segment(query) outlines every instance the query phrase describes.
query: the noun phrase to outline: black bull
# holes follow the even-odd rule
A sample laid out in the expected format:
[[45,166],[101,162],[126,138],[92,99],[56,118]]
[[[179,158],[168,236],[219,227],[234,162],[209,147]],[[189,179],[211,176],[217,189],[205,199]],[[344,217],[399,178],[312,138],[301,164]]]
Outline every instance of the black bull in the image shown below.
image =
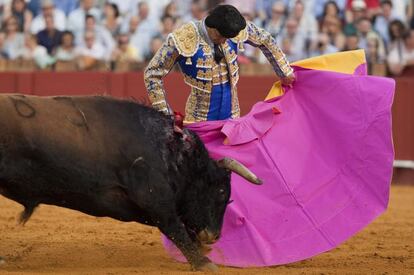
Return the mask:
[[20,220],[25,223],[39,204],[50,204],[77,210],[93,216],[106,216],[123,221],[133,221],[158,227],[183,253],[194,269],[216,269],[203,254],[202,246],[215,242],[219,236],[225,211],[230,195],[230,170],[237,172],[252,182],[261,183],[246,168],[227,158],[218,162],[211,160],[201,140],[193,133],[187,132],[192,141],[184,141],[181,135],[174,133],[171,119],[152,109],[134,102],[98,96],[82,97],[40,97],[16,95],[0,95],[0,194],[21,204],[25,207]]

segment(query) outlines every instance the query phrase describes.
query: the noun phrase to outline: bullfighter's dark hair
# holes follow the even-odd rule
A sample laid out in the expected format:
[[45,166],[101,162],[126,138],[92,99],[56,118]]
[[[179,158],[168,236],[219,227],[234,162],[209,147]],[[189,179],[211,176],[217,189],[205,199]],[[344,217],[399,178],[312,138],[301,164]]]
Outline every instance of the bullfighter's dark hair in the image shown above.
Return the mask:
[[217,29],[222,36],[226,38],[232,38],[237,36],[241,30],[243,30],[246,26],[246,20],[242,15],[234,6],[228,5],[220,5],[215,8],[211,10],[205,20],[205,23],[207,27],[213,28]]

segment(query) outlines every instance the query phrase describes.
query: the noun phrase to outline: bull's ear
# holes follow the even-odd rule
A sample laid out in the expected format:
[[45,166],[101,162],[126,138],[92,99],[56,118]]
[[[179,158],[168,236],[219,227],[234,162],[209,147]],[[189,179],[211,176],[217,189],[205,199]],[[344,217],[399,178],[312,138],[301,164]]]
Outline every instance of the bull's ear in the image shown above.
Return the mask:
[[239,162],[233,159],[229,158],[224,158],[217,161],[217,165],[220,167],[228,169],[236,173],[244,178],[250,182],[254,184],[260,185],[262,184],[262,180],[260,179],[252,172],[249,169]]

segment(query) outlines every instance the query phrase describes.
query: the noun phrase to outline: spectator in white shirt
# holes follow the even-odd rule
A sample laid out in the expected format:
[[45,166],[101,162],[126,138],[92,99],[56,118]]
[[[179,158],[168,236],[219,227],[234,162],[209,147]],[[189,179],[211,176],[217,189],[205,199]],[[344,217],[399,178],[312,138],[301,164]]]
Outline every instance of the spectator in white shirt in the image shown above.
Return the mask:
[[306,39],[304,35],[298,30],[299,26],[297,21],[294,17],[289,17],[286,22],[286,27],[282,34],[277,37],[278,45],[280,45],[282,50],[286,55],[288,60],[292,62],[300,60],[306,58],[305,49]]
[[63,61],[71,61],[76,59],[77,55],[77,49],[75,48],[74,37],[73,33],[69,31],[64,31],[61,37],[61,43],[59,47],[57,48],[55,56],[56,60]]
[[389,42],[390,42],[389,29],[390,22],[395,19],[397,19],[393,14],[393,9],[392,11],[393,6],[392,1],[388,0],[384,0],[386,1],[381,2],[381,13],[376,17],[374,25],[374,29],[379,33],[384,41],[386,46],[388,47]]
[[36,34],[40,31],[44,29],[45,29],[46,25],[45,22],[45,16],[51,16],[54,18],[54,22],[56,29],[60,31],[64,31],[66,28],[66,17],[63,11],[56,9],[53,0],[42,0],[41,3],[41,8],[42,12],[34,18],[31,24],[30,30],[32,34]]
[[155,18],[150,17],[150,10],[148,5],[146,1],[138,3],[138,12],[137,14],[140,21],[137,27],[135,33],[131,37],[131,42],[144,56],[148,54],[150,50],[150,43],[151,39],[158,31],[159,25],[159,21],[153,19]]
[[279,2],[275,2],[272,7],[271,16],[270,20],[268,20],[265,26],[265,29],[275,38],[282,32],[286,19],[286,8],[285,4],[281,1]]
[[2,50],[7,59],[16,59],[24,46],[24,37],[23,33],[19,32],[18,31],[18,23],[17,19],[13,16],[12,16],[5,20],[5,34],[3,46]]
[[20,57],[26,60],[33,60],[38,67],[42,69],[43,69],[55,63],[55,60],[48,53],[46,48],[45,47],[38,44],[36,36],[32,34],[27,34],[25,37],[25,45],[21,52],[20,51],[19,57]]
[[77,33],[82,33],[83,30],[85,26],[85,23],[86,15],[90,15],[94,16],[97,22],[100,22],[101,16],[101,11],[95,7],[95,0],[81,0],[81,3],[79,8],[71,12],[68,17],[68,29],[74,32],[74,33],[76,37]]
[[75,34],[77,45],[82,45],[84,42],[84,35],[85,33],[90,31],[95,33],[95,39],[98,43],[104,47],[105,53],[105,59],[109,59],[113,50],[116,45],[115,41],[110,32],[104,27],[96,24],[96,20],[94,16],[89,14],[86,16],[85,23],[85,28],[81,33],[81,35],[77,34],[78,35]]
[[404,43],[400,51],[396,46],[390,53],[387,59],[388,64],[390,72],[394,75],[400,75],[404,70],[408,66],[414,66],[414,30],[411,30],[404,35]]
[[105,47],[96,40],[95,32],[91,31],[87,31],[84,35],[84,41],[83,46],[78,47],[76,50],[76,54],[79,56],[78,63],[79,68],[84,70],[92,68],[99,61],[104,60],[106,52],[105,51]]

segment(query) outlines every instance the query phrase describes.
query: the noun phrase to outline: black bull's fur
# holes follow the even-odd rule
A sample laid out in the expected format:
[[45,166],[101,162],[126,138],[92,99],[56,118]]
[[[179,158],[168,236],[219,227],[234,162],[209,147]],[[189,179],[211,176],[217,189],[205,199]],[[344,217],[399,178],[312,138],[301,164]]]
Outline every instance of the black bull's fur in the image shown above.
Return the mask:
[[222,224],[224,212],[230,196],[230,172],[216,165],[195,133],[189,133],[192,143],[184,142],[181,136],[173,132],[171,119],[150,108],[133,102],[98,96],[84,97],[40,97],[16,95],[0,95],[0,194],[22,204],[25,208],[20,219],[25,223],[39,204],[50,204],[77,210],[95,216],[107,216],[123,221],[135,221],[157,227],[175,243],[196,270],[210,265],[208,260],[200,251],[202,244],[197,238],[198,233],[207,232],[217,240]]

